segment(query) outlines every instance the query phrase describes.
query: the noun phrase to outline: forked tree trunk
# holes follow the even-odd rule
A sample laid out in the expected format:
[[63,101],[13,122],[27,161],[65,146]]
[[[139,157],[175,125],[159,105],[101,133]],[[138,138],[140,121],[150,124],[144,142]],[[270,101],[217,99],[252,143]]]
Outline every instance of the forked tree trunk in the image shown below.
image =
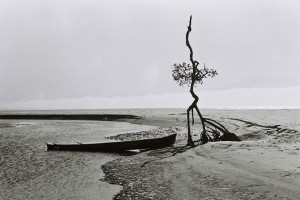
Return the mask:
[[[198,101],[199,101],[199,97],[195,94],[194,89],[196,78],[197,69],[199,62],[195,61],[193,57],[193,50],[190,44],[189,39],[189,35],[192,29],[191,26],[192,20],[192,16],[190,16],[189,24],[188,29],[186,35],[186,44],[190,51],[190,59],[192,66],[192,75],[191,79],[190,92],[194,100],[187,110],[187,120],[188,134],[188,138],[187,145],[193,146],[195,145],[191,134],[191,128],[190,115],[192,111],[192,124],[194,124],[194,117],[193,113],[194,109],[195,109],[200,119],[202,126],[203,131],[201,133],[200,137],[200,141],[202,144],[210,141],[227,140],[239,141],[239,138],[235,135],[234,134],[229,132],[223,125],[216,121],[208,118],[204,118],[201,113],[197,105]],[[208,134],[208,133],[211,133],[212,137]],[[208,129],[210,130],[206,130],[206,128]]]
[[193,113],[193,109],[196,109],[198,113],[203,127],[203,131],[205,131],[205,126],[203,120],[203,118],[198,108],[197,109],[197,105],[199,98],[194,92],[195,78],[198,62],[193,60],[193,50],[189,42],[189,35],[192,29],[191,27],[192,17],[191,15],[190,17],[188,29],[186,35],[186,44],[190,51],[190,59],[192,66],[193,71],[192,72],[191,83],[190,88],[190,92],[192,96],[194,99],[193,103],[191,104],[187,110],[188,134],[188,145],[194,145],[194,143],[192,139],[190,125],[190,111],[192,111],[192,115],[193,121],[194,123]]

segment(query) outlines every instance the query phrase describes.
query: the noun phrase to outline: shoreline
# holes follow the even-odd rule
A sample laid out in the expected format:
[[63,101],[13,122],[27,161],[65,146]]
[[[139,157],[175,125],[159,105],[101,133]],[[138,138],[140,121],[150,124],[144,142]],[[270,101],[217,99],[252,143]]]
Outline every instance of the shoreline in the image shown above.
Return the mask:
[[[161,149],[142,152],[135,155],[120,157],[108,162],[101,166],[104,176],[101,180],[109,184],[121,186],[121,190],[115,195],[114,199],[299,199],[300,195],[298,189],[300,185],[300,136],[299,111],[288,112],[284,110],[250,111],[224,111],[216,110],[204,111],[203,114],[217,120],[223,124],[231,131],[239,136],[244,141],[238,142],[222,142],[210,143],[192,148],[184,148],[186,141],[186,114],[184,109],[148,110],[137,109],[139,110],[114,110],[104,114],[105,110],[98,114],[108,121],[104,116],[111,115],[132,115],[136,117],[128,118],[116,118],[111,121],[131,123],[141,125],[150,125],[158,127],[154,133],[159,135],[164,129],[173,128],[178,134],[175,146]],[[192,129],[192,134],[195,140],[199,137],[200,123],[196,122]],[[131,133],[124,133],[119,136],[129,137]],[[150,133],[145,130],[145,134]]]

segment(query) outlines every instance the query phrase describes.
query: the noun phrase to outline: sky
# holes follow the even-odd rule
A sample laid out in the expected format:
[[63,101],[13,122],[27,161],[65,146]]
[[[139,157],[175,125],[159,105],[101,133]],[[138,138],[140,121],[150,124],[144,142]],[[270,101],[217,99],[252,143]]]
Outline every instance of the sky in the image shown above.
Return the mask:
[[0,0],[0,109],[51,109],[104,108],[179,107],[187,107],[192,101],[187,87],[179,87],[172,79],[171,72],[173,63],[189,62],[189,51],[185,44],[185,36],[190,15],[193,17],[190,41],[194,51],[194,58],[200,63],[217,70],[219,75],[212,79],[204,80],[204,84],[195,88],[200,98],[199,107],[220,108],[300,108],[300,1],[294,0],[181,0],[164,1],[158,0],[40,0]]

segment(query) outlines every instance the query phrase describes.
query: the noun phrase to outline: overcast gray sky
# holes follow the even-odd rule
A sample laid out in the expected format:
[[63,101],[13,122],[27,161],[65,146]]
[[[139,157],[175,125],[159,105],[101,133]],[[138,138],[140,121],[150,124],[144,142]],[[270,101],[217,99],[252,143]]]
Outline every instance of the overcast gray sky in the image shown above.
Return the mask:
[[[193,15],[192,30],[190,37],[196,60],[201,63],[205,62],[207,67],[215,68],[219,72],[219,76],[205,82],[203,86],[197,88],[198,93],[210,96],[211,107],[242,106],[299,106],[300,70],[300,1],[294,0],[187,0],[183,1],[141,0],[25,0],[0,0],[0,108],[19,108],[34,107],[53,108],[62,108],[61,100],[75,103],[73,108],[79,108],[90,101],[85,102],[81,99],[89,99],[109,101],[118,98],[129,98],[131,102],[140,97],[131,107],[141,107],[140,102],[148,96],[157,98],[157,102],[151,105],[151,97],[145,107],[160,107],[159,102],[170,95],[182,95],[188,88],[180,88],[171,78],[171,66],[175,63],[189,61],[189,52],[185,44],[185,35],[190,15]],[[244,105],[241,99],[232,97],[229,104],[219,101],[212,102],[213,97],[223,94],[231,95],[233,91],[238,91],[244,98],[249,100],[249,104]],[[127,107],[119,101],[107,107]],[[263,103],[250,104],[256,98],[264,98]],[[105,107],[106,104],[90,104],[96,107]],[[268,99],[268,92],[273,95],[273,99]],[[42,106],[45,101],[54,103]],[[277,100],[282,97],[281,93],[286,95],[283,99]],[[254,93],[249,96],[249,90]]]

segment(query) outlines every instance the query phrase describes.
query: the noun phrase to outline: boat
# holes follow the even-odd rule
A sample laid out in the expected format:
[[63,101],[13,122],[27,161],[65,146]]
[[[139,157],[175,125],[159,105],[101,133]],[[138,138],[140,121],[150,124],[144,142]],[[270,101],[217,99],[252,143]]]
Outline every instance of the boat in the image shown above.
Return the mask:
[[98,143],[84,143],[66,144],[62,144],[46,143],[47,147],[47,150],[60,151],[82,151],[103,152],[118,152],[131,150],[142,149],[156,149],[165,147],[173,145],[176,139],[176,133],[164,137],[148,139],[135,140],[125,141],[117,141]]

